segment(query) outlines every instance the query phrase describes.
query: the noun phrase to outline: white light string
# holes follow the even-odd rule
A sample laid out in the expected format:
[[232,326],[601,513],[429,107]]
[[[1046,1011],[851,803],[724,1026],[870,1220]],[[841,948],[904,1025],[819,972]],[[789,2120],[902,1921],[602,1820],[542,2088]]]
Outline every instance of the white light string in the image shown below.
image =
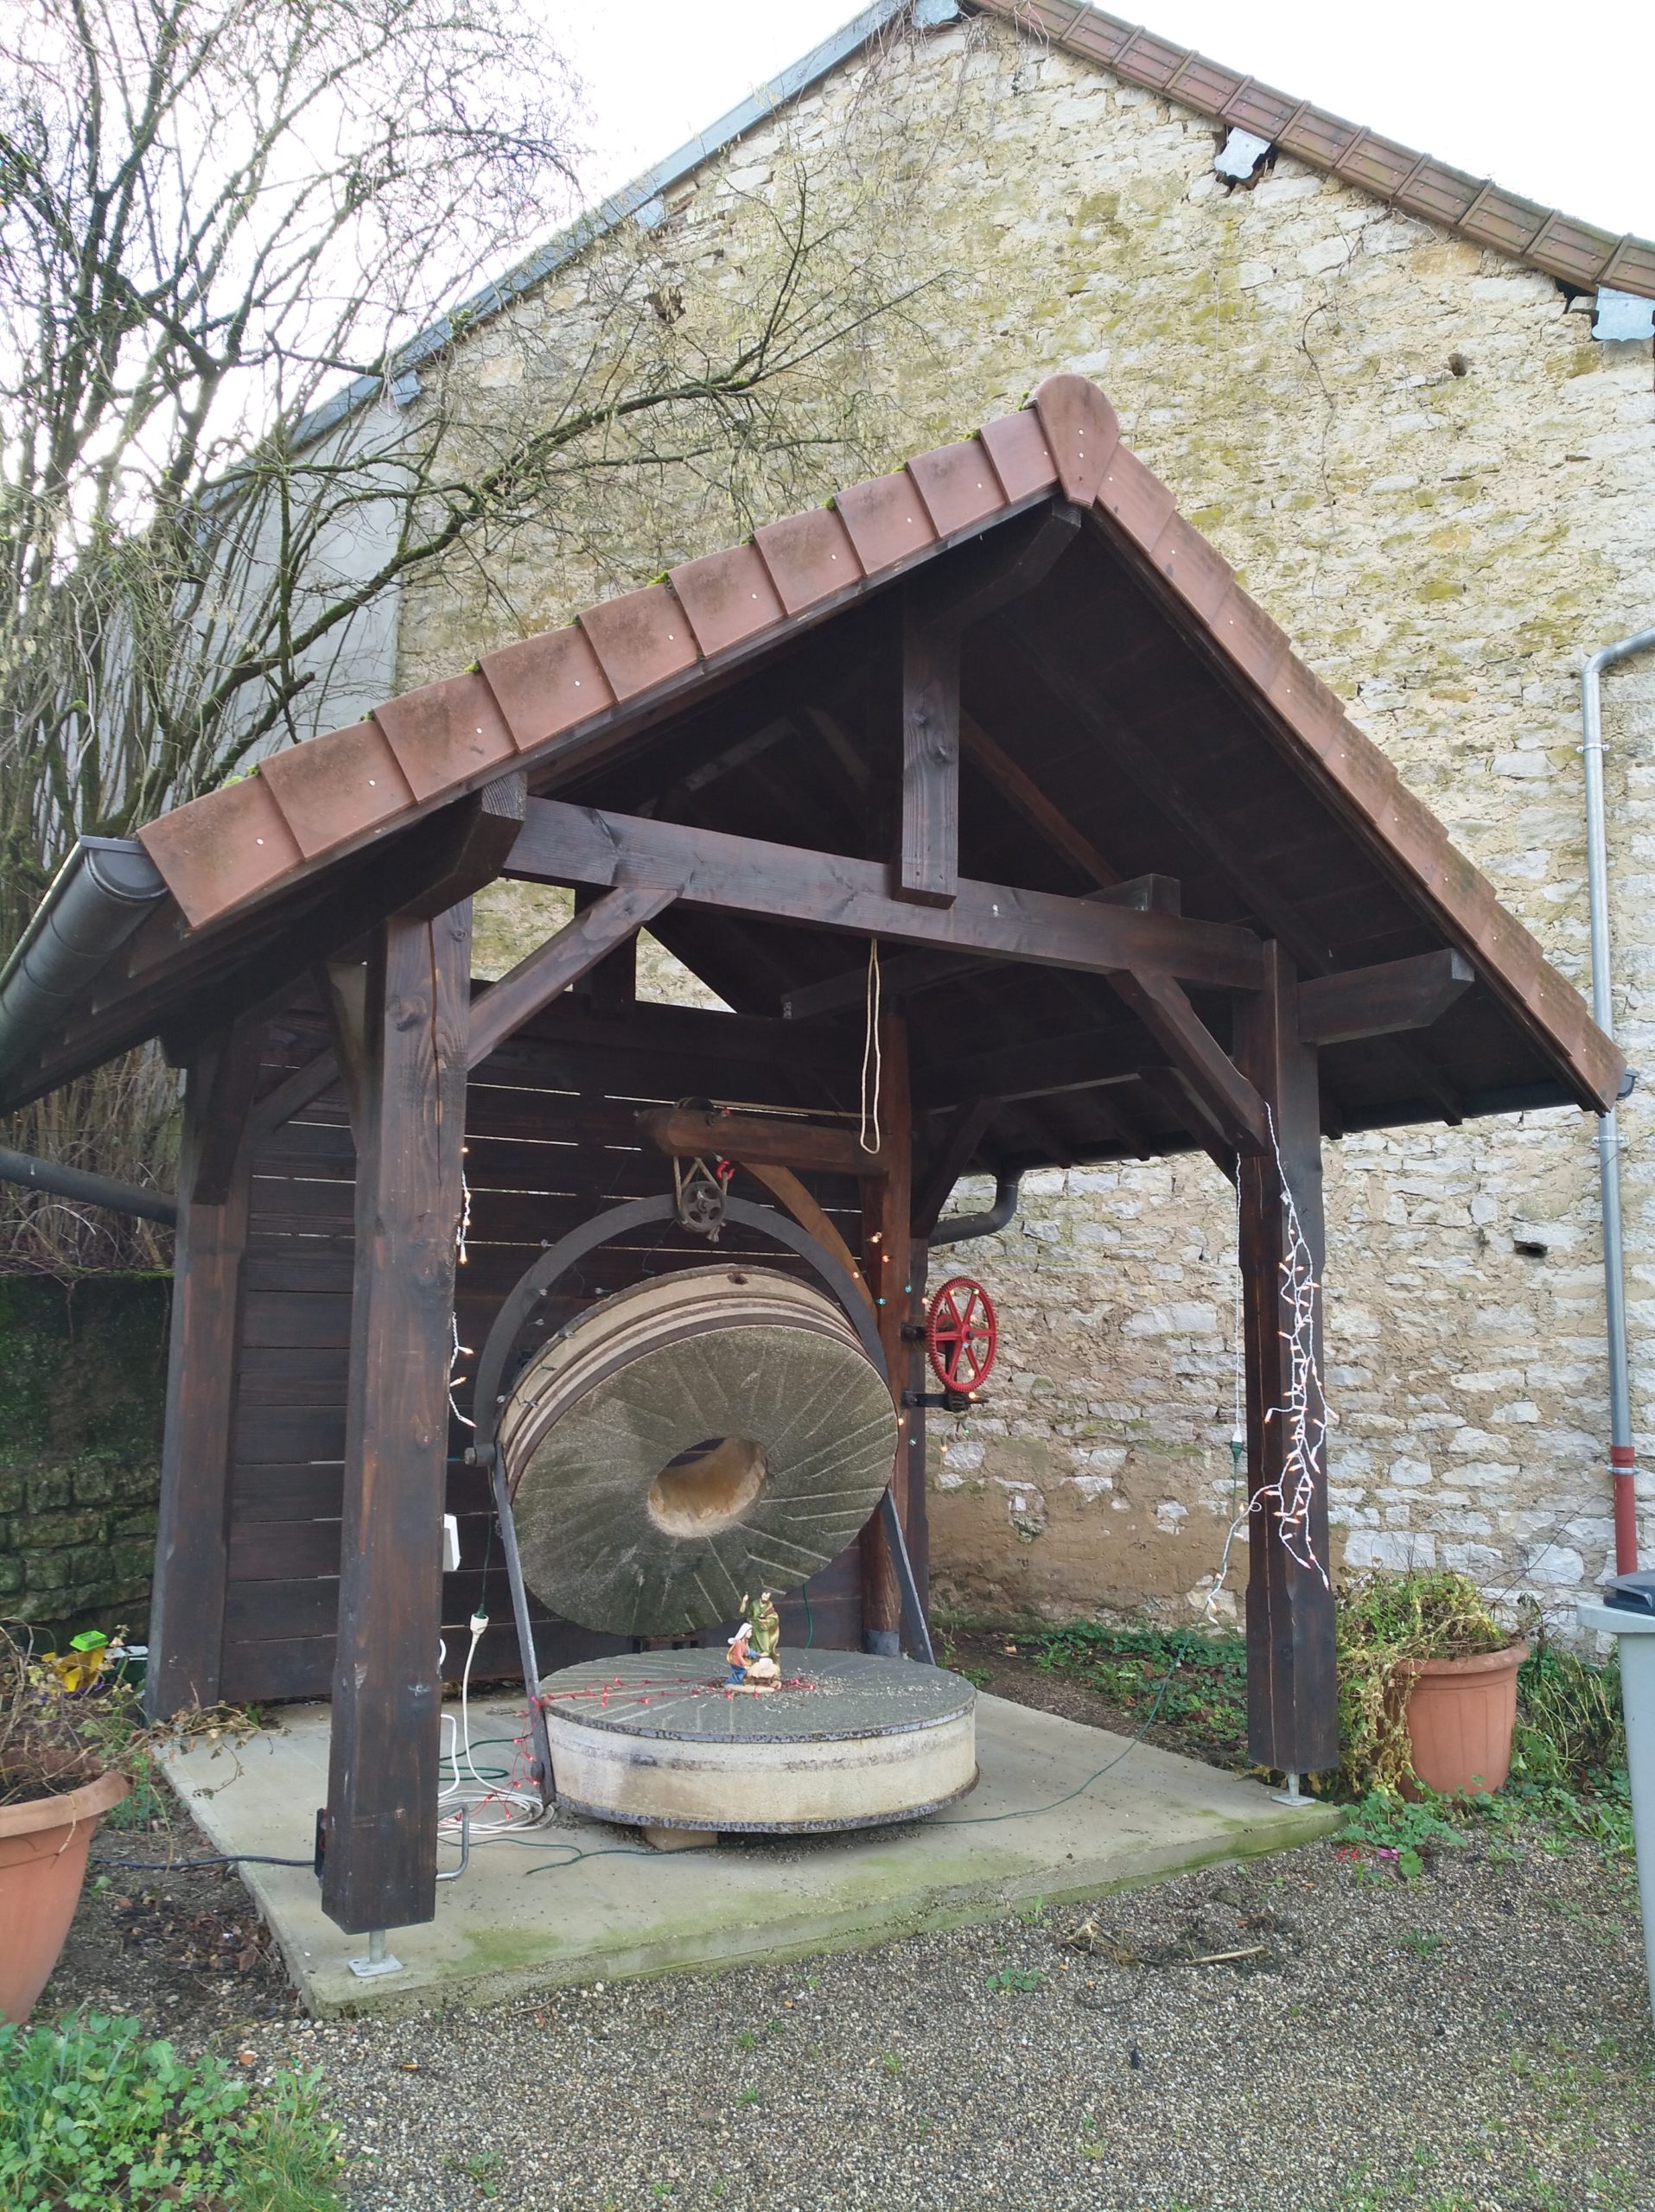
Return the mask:
[[[1327,1404],[1314,1346],[1321,1288],[1283,1160],[1270,1103],[1264,1106],[1286,1227],[1286,1248],[1280,1266],[1282,1302],[1289,1321],[1278,1333],[1288,1346],[1288,1386],[1285,1402],[1265,1410],[1264,1423],[1282,1420],[1286,1432],[1281,1476],[1260,1486],[1232,1516],[1201,1615],[1203,1626],[1210,1623],[1226,1581],[1234,1543],[1257,1509],[1272,1510],[1283,1549],[1295,1564],[1331,1587],[1327,1569],[1317,1554],[1310,1530],[1319,1469],[1329,1428],[1337,1419]],[[1241,1255],[1241,1160],[1238,1155],[1236,1184],[1235,1316],[1235,1436],[1244,1441],[1243,1397],[1245,1361],[1244,1287]]]

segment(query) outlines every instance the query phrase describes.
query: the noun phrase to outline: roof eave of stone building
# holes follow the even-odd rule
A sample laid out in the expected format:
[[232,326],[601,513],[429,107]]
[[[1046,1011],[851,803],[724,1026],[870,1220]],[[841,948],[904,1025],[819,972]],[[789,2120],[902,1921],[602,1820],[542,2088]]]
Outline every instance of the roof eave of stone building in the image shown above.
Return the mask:
[[[1655,299],[1655,242],[1604,230],[1460,170],[1103,11],[1073,0],[969,0],[969,10],[1037,32],[1055,46],[1213,121],[1249,130],[1307,166],[1423,220],[1584,291],[1602,287]],[[631,219],[854,55],[912,5],[912,0],[874,0],[850,22],[658,163],[548,239],[512,270],[481,288],[401,347],[384,372],[355,377],[300,420],[295,438],[302,446],[325,436],[455,342],[579,257],[597,238]]]

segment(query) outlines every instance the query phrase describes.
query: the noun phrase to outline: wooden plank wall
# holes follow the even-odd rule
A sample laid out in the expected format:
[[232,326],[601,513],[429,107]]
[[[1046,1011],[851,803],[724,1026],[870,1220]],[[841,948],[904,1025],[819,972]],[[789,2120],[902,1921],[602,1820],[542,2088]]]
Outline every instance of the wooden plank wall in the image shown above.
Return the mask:
[[[330,1686],[338,1583],[342,1454],[353,1245],[353,1150],[342,1095],[335,1086],[277,1131],[257,1153],[253,1169],[236,1418],[222,1695],[236,1701],[325,1696]],[[759,1033],[732,1017],[646,1007],[634,1021],[566,1014],[512,1039],[474,1074],[468,1090],[467,1175],[472,1195],[468,1257],[456,1279],[460,1340],[479,1353],[499,1304],[542,1249],[606,1205],[672,1190],[671,1163],[639,1147],[633,1116],[641,1107],[693,1097],[775,1107],[837,1103],[815,1075],[779,1066],[773,1052],[712,1055],[706,1024],[724,1021],[749,1046]],[[451,1439],[447,1510],[460,1516],[461,1571],[444,1578],[442,1618],[450,1670],[457,1675],[479,1605],[492,1620],[479,1649],[475,1680],[517,1675],[517,1654],[498,1542],[490,1547],[485,1479],[461,1461],[467,1432],[456,1420]],[[551,1331],[580,1307],[645,1275],[739,1257],[804,1272],[789,1253],[735,1230],[713,1249],[673,1229],[592,1254],[543,1320]],[[808,1586],[780,1608],[787,1641],[856,1649],[863,1630],[859,1569],[854,1545]],[[260,1087],[265,1091],[325,1046],[321,1014],[289,1016],[272,1033]],[[537,1612],[538,1655],[547,1669],[629,1645]],[[812,1176],[808,1184],[854,1250],[861,1241],[857,1189],[851,1180]],[[466,1414],[474,1357],[461,1359],[455,1401]],[[738,1170],[735,1193],[767,1204],[768,1194]]]

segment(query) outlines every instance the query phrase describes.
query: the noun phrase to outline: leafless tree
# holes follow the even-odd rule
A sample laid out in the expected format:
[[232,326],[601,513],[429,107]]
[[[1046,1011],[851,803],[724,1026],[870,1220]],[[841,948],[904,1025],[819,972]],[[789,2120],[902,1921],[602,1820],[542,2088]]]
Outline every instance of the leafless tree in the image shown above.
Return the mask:
[[[924,169],[880,100],[855,102],[829,134],[773,130],[762,183],[726,185],[694,218],[663,203],[576,227],[525,268],[519,257],[574,204],[577,95],[538,24],[508,0],[22,0],[0,20],[0,944],[11,944],[77,833],[119,834],[337,719],[370,641],[401,594],[432,579],[477,598],[483,628],[523,626],[544,598],[547,548],[595,590],[652,567],[660,513],[701,499],[733,520],[820,487],[882,442],[861,357],[873,331],[938,280],[924,251]],[[164,1160],[170,1087],[127,1071],[17,1118],[7,1141],[136,1175]],[[13,1215],[10,1264],[103,1263],[143,1255],[70,1216]]]

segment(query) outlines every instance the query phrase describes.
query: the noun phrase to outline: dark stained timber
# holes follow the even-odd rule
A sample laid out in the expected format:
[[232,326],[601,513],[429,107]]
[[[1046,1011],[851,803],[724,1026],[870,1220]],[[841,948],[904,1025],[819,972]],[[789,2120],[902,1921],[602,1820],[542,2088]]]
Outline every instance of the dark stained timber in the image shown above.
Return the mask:
[[205,1046],[188,1068],[180,1171],[169,1380],[145,1698],[152,1719],[219,1700],[227,1576],[231,1476],[237,1421],[238,1342],[248,1226],[251,1155],[245,1135],[263,1036],[258,1025],[233,1030]]
[[1443,950],[1302,982],[1299,993],[1300,1036],[1304,1043],[1326,1046],[1428,1027],[1448,1010],[1476,979],[1472,964],[1456,951]]
[[[913,1301],[910,1250],[912,1123],[907,1024],[898,1016],[883,1017],[879,1031],[881,1074],[878,1106],[889,1172],[863,1182],[863,1272],[875,1301],[875,1317],[899,1417],[898,1442],[890,1488],[912,1556],[925,1510],[922,1468],[911,1468],[907,1414],[901,1401],[909,1383],[913,1349],[902,1338]],[[889,1542],[876,1515],[861,1531],[864,1640],[869,1649],[895,1650],[902,1618],[900,1584]]]
[[568,884],[678,883],[684,905],[797,923],[885,940],[973,950],[995,957],[1107,975],[1147,967],[1199,986],[1241,990],[1257,988],[1261,970],[1258,939],[1243,928],[962,879],[952,906],[932,908],[889,897],[883,868],[850,857],[532,798],[506,874],[525,879]]
[[377,931],[369,962],[361,1058],[364,1074],[355,1196],[354,1279],[346,1419],[341,1563],[328,1795],[329,1845],[323,1878],[323,1908],[342,1929],[360,1931],[428,1920],[434,1916],[439,1700],[437,1646],[455,1241],[461,1211],[471,922],[468,902],[433,920],[395,916]]
[[720,1156],[743,1163],[770,1165],[869,1179],[893,1167],[897,1154],[890,1141],[872,1150],[863,1149],[856,1133],[788,1118],[705,1112],[691,1108],[648,1109],[636,1116],[640,1135],[660,1152],[676,1157]]
[[900,888],[903,899],[945,906],[953,902],[958,880],[960,699],[960,656],[958,632],[925,626],[910,599],[905,613],[902,652],[902,792]]
[[669,882],[617,887],[580,912],[559,931],[481,995],[472,1008],[468,1065],[474,1068],[488,1058],[510,1034],[540,1013],[571,985],[586,976],[671,903],[676,890]]
[[[1258,1765],[1303,1774],[1333,1768],[1339,1758],[1334,1599],[1330,1589],[1325,1429],[1321,1394],[1322,1279],[1325,1244],[1316,1052],[1300,1040],[1296,976],[1282,948],[1268,945],[1269,987],[1238,1007],[1237,1058],[1271,1110],[1274,1146],[1238,1162],[1250,1497],[1250,1576],[1246,1603],[1250,1754]],[[1283,1199],[1283,1174],[1293,1200],[1314,1282],[1314,1325],[1302,1348],[1312,1365],[1294,1358],[1295,1307],[1289,1294],[1289,1216]],[[1295,1433],[1308,1439],[1303,1497],[1288,1462]],[[1296,1388],[1306,1399],[1308,1429],[1297,1432],[1291,1414]]]

